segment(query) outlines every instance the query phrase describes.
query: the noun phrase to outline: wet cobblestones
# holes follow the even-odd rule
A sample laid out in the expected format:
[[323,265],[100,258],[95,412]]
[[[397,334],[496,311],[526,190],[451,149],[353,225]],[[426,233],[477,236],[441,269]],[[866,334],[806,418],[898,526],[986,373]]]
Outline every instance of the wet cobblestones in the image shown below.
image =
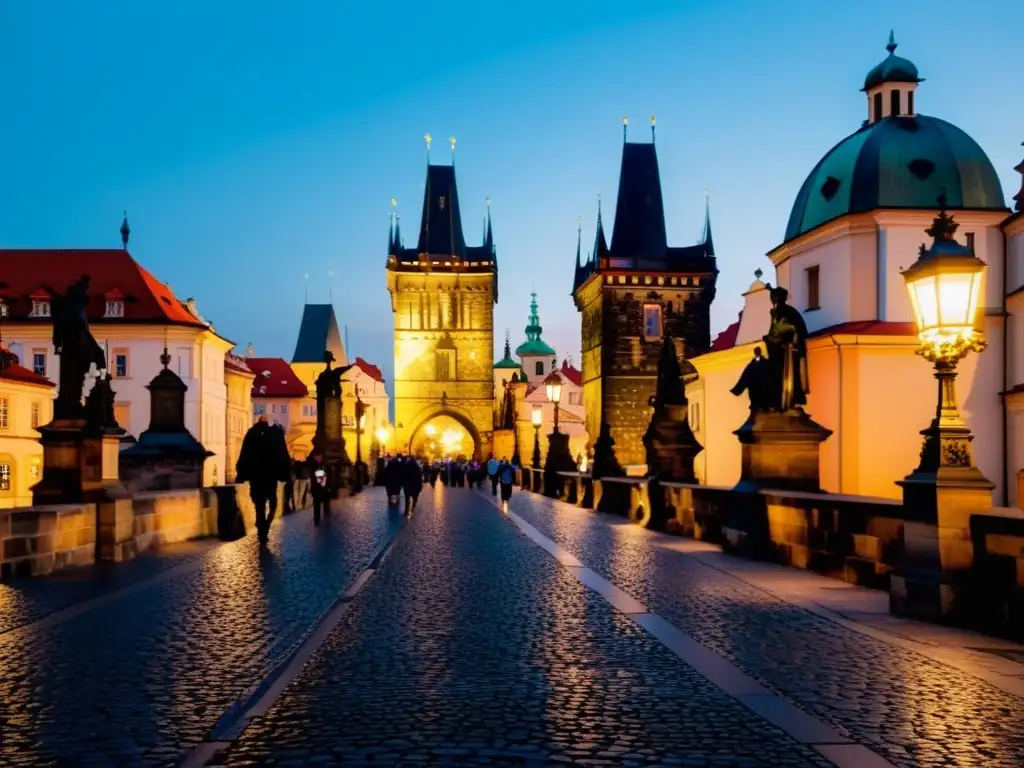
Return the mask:
[[267,764],[414,765],[423,763],[528,766],[554,765],[823,766],[829,763],[751,713],[685,665],[630,620],[587,589],[471,491],[445,489],[422,497],[419,509],[375,577],[361,591],[338,626],[266,716],[255,720],[218,764]]
[[385,511],[384,495],[374,492],[351,499],[320,530],[313,527],[308,511],[287,518],[272,530],[270,548],[262,552],[253,537],[207,550],[200,565],[128,595],[118,597],[53,626],[37,630],[30,627],[0,637],[0,765],[164,764],[206,737],[226,709],[271,670],[274,665],[369,562],[401,524],[399,517]]
[[533,494],[515,494],[511,509],[605,577],[711,649],[728,658],[772,690],[900,766],[1008,766],[1024,765],[1024,701],[961,671],[856,632],[801,609],[684,554],[654,546],[656,536],[602,515],[562,508],[555,512],[551,501]]

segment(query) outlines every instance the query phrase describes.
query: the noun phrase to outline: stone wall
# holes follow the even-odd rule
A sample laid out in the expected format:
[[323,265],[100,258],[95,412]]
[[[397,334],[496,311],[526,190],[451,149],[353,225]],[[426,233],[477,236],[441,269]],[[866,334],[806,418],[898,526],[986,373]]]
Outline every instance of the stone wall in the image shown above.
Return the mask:
[[[115,562],[129,559],[148,549],[191,539],[218,535],[230,540],[255,531],[255,510],[245,484],[200,489],[142,492],[130,498],[102,503],[13,508],[0,510],[0,581],[23,575],[41,575],[66,568],[91,564],[98,560]],[[281,507],[283,485],[278,490],[278,511]]]

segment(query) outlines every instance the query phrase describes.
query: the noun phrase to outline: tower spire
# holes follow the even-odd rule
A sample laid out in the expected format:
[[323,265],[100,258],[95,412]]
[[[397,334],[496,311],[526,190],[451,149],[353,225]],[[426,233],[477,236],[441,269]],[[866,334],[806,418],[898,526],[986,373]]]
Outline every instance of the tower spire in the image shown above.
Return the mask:
[[622,119],[623,131],[623,140],[625,144],[627,140],[628,116],[624,115]]
[[121,237],[124,251],[127,250],[127,246],[131,230],[128,221],[126,212],[125,210],[120,230]]
[[705,221],[702,242],[704,246],[705,255],[710,256],[714,256],[714,249],[711,225],[710,216],[710,189],[705,189]]
[[511,360],[510,333],[509,329],[507,327],[506,329],[504,347],[504,360]]
[[426,133],[424,137],[426,145],[427,159],[429,165],[430,159],[430,152],[432,140],[432,137],[430,133]]
[[655,141],[655,135],[656,117],[652,114],[650,118],[651,133],[652,139],[652,145]]
[[890,55],[893,55],[898,45],[895,40],[894,32],[891,28],[888,41],[886,48]]

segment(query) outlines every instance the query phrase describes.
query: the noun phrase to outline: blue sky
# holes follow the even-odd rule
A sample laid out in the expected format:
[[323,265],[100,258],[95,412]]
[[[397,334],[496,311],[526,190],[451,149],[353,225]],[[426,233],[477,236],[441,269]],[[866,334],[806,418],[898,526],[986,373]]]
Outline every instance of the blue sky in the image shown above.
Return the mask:
[[984,147],[999,172],[1008,198],[1018,189],[1024,122],[1018,36],[1024,17],[1020,0],[987,0],[982,11],[965,14],[963,3],[862,1],[854,4],[811,2],[533,2],[365,3],[323,0],[142,3],[132,0],[0,3],[0,90],[6,114],[0,124],[0,247],[117,247],[122,209],[129,211],[132,254],[242,347],[251,340],[260,355],[291,357],[308,273],[310,301],[333,300],[355,352],[392,371],[391,318],[384,271],[390,199],[397,197],[407,244],[415,239],[425,171],[424,132],[435,136],[434,161],[448,161],[447,136],[456,135],[459,191],[468,241],[477,243],[489,194],[501,273],[495,343],[511,327],[514,344],[522,339],[532,284],[537,286],[546,340],[579,360],[579,318],[569,297],[579,215],[584,219],[584,247],[592,244],[598,192],[612,217],[620,159],[622,114],[631,116],[633,135],[648,139],[648,116],[655,114],[670,243],[683,246],[699,239],[708,187],[721,274],[712,325],[716,332],[734,319],[755,267],[768,268],[764,253],[780,242],[797,187],[822,154],[864,120],[863,75],[884,56],[889,28],[926,79],[918,91],[917,108],[960,125]]

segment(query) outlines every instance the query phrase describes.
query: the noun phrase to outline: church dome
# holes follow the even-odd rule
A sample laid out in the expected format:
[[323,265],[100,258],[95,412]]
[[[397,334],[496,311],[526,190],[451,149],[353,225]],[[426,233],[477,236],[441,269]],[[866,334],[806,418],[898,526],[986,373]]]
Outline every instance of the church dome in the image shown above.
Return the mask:
[[891,31],[887,48],[889,56],[872,69],[867,75],[865,79],[863,90],[868,91],[885,83],[917,83],[921,82],[917,68],[910,60],[894,55],[897,47],[893,33]]

